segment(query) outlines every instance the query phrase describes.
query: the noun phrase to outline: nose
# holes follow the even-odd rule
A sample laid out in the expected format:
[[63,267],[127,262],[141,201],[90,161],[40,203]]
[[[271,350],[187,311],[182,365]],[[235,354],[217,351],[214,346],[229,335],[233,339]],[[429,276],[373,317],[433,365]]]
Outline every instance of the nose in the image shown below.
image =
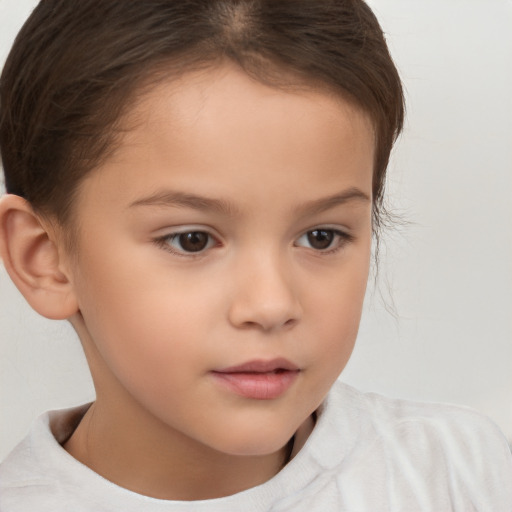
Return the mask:
[[264,255],[255,255],[248,261],[240,262],[234,281],[233,292],[229,310],[229,320],[232,325],[238,328],[254,328],[268,332],[291,327],[299,321],[302,315],[302,310],[297,290],[298,284],[294,279],[290,266],[278,256]]

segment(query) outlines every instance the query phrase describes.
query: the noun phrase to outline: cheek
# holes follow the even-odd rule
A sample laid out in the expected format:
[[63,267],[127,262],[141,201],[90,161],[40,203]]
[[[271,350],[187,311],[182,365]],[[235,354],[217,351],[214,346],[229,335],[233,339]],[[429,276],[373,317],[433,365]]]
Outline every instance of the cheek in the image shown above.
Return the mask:
[[81,311],[85,321],[90,339],[112,372],[119,377],[123,374],[127,374],[133,379],[144,375],[148,385],[151,379],[146,378],[178,359],[184,360],[190,351],[191,344],[180,344],[180,335],[186,336],[195,323],[184,314],[190,309],[185,298],[178,293],[169,293],[169,288],[173,290],[172,283],[166,284],[164,276],[143,266],[132,260],[128,262],[118,258],[111,259],[102,258],[101,264],[92,257],[84,258],[82,262],[82,275],[91,277],[79,280],[76,287]]
[[357,251],[358,257],[352,258],[345,266],[325,280],[322,287],[318,287],[315,294],[311,296],[309,307],[314,319],[313,325],[315,329],[314,337],[315,341],[314,349],[317,358],[322,360],[324,368],[330,368],[335,372],[341,371],[349,359],[355,343],[359,327],[368,277],[369,261],[369,243],[368,250]]
[[107,258],[105,251],[100,259],[95,254],[85,255],[82,262],[82,276],[92,276],[79,282],[80,304],[90,337],[102,360],[101,364],[136,395],[143,394],[158,397],[187,385],[191,379],[207,370],[201,366],[209,363],[215,357],[215,344],[211,335],[220,319],[224,317],[219,295],[224,287],[214,279],[206,280],[205,272],[198,275],[176,270],[162,262],[159,254],[150,249],[150,257],[146,251],[134,251],[132,246],[130,261],[118,257],[123,252],[118,250],[115,258]]

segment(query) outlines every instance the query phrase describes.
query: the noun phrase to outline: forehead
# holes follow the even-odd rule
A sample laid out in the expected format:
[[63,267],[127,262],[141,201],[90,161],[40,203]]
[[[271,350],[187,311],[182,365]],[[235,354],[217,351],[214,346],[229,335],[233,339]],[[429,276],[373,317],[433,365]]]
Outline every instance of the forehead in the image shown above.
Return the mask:
[[[202,128],[214,128],[214,138],[220,141],[222,133],[217,130],[221,122],[225,129],[239,134],[239,127],[250,120],[253,136],[268,133],[267,142],[275,135],[269,128],[290,130],[290,123],[296,122],[296,128],[302,128],[312,135],[315,128],[336,130],[336,123],[350,121],[359,129],[363,124],[365,130],[373,132],[373,124],[368,115],[352,101],[322,85],[315,87],[307,85],[302,78],[287,77],[283,71],[283,85],[267,85],[251,77],[233,63],[227,62],[222,65],[186,73],[178,78],[163,83],[143,95],[126,117],[132,121],[135,129],[127,129],[126,145],[141,135],[174,127],[176,137],[181,133],[185,138],[192,132],[197,141]],[[338,130],[339,137],[348,131]]]
[[230,185],[230,192],[238,188],[247,199],[270,184],[287,191],[299,201],[314,193],[315,186],[320,194],[328,191],[321,190],[322,180],[328,188],[329,180],[339,188],[356,186],[370,191],[374,149],[374,134],[371,121],[362,111],[342,98],[324,91],[302,88],[287,90],[268,86],[254,80],[233,65],[224,66],[187,74],[176,80],[161,83],[142,97],[128,113],[125,132],[115,152],[86,182],[96,180],[107,189],[114,183],[123,187],[117,193],[126,204],[135,201],[144,193],[158,192],[157,188],[163,186],[223,196],[225,185]]

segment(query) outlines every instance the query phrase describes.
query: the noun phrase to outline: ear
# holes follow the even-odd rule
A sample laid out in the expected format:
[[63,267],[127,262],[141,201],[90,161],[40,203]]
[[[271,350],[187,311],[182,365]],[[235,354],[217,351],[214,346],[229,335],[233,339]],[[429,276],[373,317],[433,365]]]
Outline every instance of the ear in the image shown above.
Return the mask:
[[72,285],[69,279],[56,242],[50,227],[45,225],[33,210],[28,202],[19,196],[8,194],[0,198],[0,253],[7,271],[14,283],[34,310],[46,317],[52,319],[65,319],[77,312],[78,308]]

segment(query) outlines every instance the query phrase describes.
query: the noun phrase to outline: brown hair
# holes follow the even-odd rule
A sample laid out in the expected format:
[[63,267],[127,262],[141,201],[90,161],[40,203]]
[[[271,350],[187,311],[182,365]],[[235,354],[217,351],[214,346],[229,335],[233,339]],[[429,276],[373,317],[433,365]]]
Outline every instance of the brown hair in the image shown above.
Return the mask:
[[402,127],[404,114],[403,94],[400,79],[388,51],[382,31],[370,8],[360,0],[42,0],[19,33],[6,62],[0,81],[0,148],[7,192],[25,197],[39,213],[54,217],[63,225],[71,219],[74,194],[85,174],[100,164],[113,149],[122,116],[148,83],[179,76],[185,72],[226,58],[235,62],[253,77],[276,86],[288,86],[292,76],[300,84],[327,88],[351,100],[370,116],[375,129],[376,149],[373,184],[375,229],[379,228],[386,169],[391,149]]

